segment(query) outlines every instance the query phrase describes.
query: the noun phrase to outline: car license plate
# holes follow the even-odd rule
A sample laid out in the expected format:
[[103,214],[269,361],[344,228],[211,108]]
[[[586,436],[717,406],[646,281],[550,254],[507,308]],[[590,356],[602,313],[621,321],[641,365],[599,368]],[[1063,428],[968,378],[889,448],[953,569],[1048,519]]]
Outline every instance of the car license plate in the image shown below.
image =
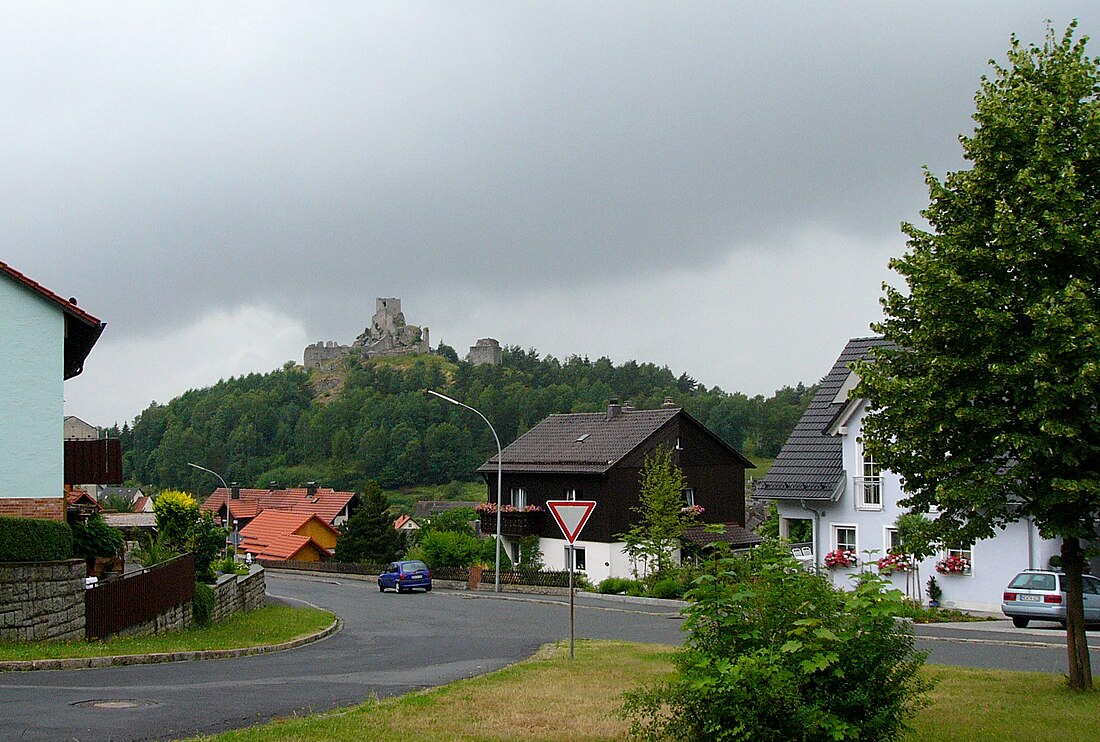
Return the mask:
[[1041,596],[1037,595],[1024,595],[1022,594],[1017,596],[1017,601],[1030,602],[1041,602]]

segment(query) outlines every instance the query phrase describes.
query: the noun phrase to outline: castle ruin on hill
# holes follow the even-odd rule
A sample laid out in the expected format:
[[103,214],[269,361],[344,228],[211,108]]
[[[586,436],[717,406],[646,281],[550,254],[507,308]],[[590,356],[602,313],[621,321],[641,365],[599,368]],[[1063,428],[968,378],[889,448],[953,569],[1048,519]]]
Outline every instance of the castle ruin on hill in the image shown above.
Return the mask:
[[[331,341],[320,341],[307,346],[303,355],[303,364],[307,369],[320,368],[342,361],[351,355],[366,359],[431,353],[428,328],[406,324],[399,298],[376,298],[376,311],[369,326],[356,339],[350,346]],[[467,359],[472,365],[502,365],[502,350],[498,341],[492,338],[481,338],[470,349]]]
[[429,328],[406,324],[399,298],[376,298],[376,310],[371,323],[350,346],[331,341],[320,341],[304,348],[303,363],[306,368],[320,368],[326,364],[344,359],[349,355],[357,355],[363,358],[387,357],[430,353]]

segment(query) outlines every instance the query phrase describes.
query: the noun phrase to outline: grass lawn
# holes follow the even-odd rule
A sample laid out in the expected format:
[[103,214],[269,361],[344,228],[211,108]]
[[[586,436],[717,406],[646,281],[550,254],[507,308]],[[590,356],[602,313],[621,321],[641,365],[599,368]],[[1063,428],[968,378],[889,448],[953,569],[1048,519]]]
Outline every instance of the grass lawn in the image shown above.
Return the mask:
[[[407,696],[370,702],[337,712],[287,720],[202,739],[216,742],[381,741],[411,742],[525,740],[624,740],[629,724],[618,716],[622,692],[671,673],[672,647],[611,642],[577,642],[575,660],[569,660],[567,645],[548,648],[532,659],[494,673]],[[1100,690],[1085,694],[1069,693],[1060,675],[963,669],[932,666],[925,670],[938,684],[914,722],[907,741],[962,740],[1100,740]]]
[[0,642],[0,661],[73,658],[240,648],[282,643],[315,633],[331,625],[334,615],[326,611],[306,607],[266,606],[255,611],[237,614],[215,625],[200,627],[154,636],[131,638],[114,638],[92,642]]

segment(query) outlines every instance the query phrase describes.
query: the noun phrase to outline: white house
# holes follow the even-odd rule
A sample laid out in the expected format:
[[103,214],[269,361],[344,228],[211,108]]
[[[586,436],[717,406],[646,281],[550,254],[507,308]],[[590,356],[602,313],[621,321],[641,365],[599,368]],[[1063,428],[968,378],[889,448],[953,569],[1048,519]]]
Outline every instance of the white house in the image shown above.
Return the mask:
[[85,359],[106,325],[76,306],[75,300],[66,300],[0,261],[0,428],[9,433],[9,448],[0,459],[0,515],[65,519],[65,458],[63,440],[63,381],[81,373]]
[[[848,397],[860,380],[849,368],[854,360],[869,358],[871,348],[887,342],[874,337],[850,340],[765,477],[757,485],[756,496],[774,500],[779,510],[781,535],[789,536],[799,521],[810,523],[812,530],[805,561],[823,570],[837,586],[850,586],[852,576],[861,569],[876,569],[878,560],[895,549],[897,518],[907,511],[897,504],[904,497],[897,474],[881,469],[861,447],[861,433],[867,400]],[[935,576],[943,592],[942,606],[970,610],[999,611],[1003,589],[1017,572],[1026,568],[1046,568],[1059,549],[1058,542],[1041,538],[1032,522],[1025,520],[1007,525],[996,537],[972,544],[958,543],[919,564],[920,588],[923,592],[929,576]],[[838,549],[854,552],[859,564],[847,568],[826,566],[826,555]],[[966,566],[963,572],[938,573],[937,564],[950,556]],[[907,573],[894,571],[889,578],[899,589],[906,590]]]

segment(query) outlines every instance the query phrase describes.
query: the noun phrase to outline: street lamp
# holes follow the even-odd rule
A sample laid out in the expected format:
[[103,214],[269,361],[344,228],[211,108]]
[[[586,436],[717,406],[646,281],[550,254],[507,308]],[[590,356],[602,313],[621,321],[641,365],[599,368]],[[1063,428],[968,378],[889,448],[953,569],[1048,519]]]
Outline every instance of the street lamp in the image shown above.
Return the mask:
[[501,534],[501,513],[502,505],[501,498],[502,476],[502,453],[500,441],[495,429],[488,419],[479,410],[433,390],[427,390],[429,394],[471,411],[478,415],[489,427],[494,437],[498,451],[496,507],[495,552],[494,585],[494,592],[499,593],[500,589]]
[[[188,461],[187,465],[194,468],[208,473],[213,475],[221,482],[222,486],[226,491],[226,498],[225,502],[226,510],[226,516],[224,522],[228,534],[231,534],[230,527],[231,512],[229,503],[230,501],[230,489],[220,474],[212,470]],[[234,547],[237,545],[234,542]]]

